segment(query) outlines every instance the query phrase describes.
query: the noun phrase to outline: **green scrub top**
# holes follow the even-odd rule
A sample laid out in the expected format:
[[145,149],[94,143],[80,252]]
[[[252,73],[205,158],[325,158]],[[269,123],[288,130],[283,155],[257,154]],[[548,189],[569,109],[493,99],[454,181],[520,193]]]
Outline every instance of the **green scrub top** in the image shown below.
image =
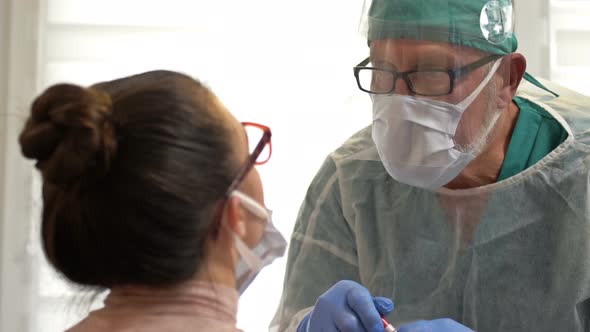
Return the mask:
[[551,152],[567,138],[568,134],[558,121],[545,110],[539,106],[521,97],[515,97],[514,100],[520,110],[519,115],[508,149],[498,180],[499,181],[506,179],[523,171],[536,163]]

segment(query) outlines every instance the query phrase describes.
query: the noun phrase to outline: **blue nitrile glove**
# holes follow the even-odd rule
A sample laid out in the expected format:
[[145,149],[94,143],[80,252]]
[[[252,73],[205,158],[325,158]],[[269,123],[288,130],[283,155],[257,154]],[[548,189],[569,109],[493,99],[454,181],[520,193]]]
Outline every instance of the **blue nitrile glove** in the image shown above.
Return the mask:
[[475,332],[467,327],[453,320],[448,318],[443,319],[439,319],[428,321],[419,321],[403,325],[404,326],[399,327],[398,332]]
[[318,298],[314,308],[311,312],[306,315],[298,327],[297,332],[314,332],[318,331],[327,332],[383,332],[384,328],[381,319],[381,315],[385,316],[393,310],[393,302],[389,299],[381,297],[372,297],[368,290],[361,285],[353,281],[344,280],[340,281]]

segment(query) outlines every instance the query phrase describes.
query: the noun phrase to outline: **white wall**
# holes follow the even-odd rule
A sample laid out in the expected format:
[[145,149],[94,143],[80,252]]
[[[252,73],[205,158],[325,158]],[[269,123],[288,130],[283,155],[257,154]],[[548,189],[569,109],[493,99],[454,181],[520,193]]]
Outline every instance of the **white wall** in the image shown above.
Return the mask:
[[515,11],[516,15],[516,33],[519,40],[519,47],[518,51],[526,56],[527,60],[527,71],[535,76],[545,78],[549,78],[550,74],[549,61],[549,51],[548,0],[514,0]]
[[[2,211],[3,203],[6,199],[6,193],[8,189],[4,186],[5,180],[5,165],[6,157],[5,152],[6,114],[6,100],[7,80],[6,80],[8,40],[8,4],[7,0],[0,0],[0,211]],[[8,296],[2,286],[5,280],[3,267],[4,257],[0,253],[0,299]],[[4,249],[1,244],[4,237],[5,231],[3,226],[5,222],[2,212],[0,215],[0,250]],[[3,321],[3,308],[0,301],[0,321]],[[0,331],[2,330],[0,326]]]
[[20,151],[16,143],[25,113],[36,91],[37,69],[37,0],[3,0],[0,4],[1,47],[0,78],[0,127],[0,148],[2,152],[0,180],[0,187],[3,192],[0,203],[0,242],[1,281],[0,288],[0,331],[27,331],[28,327],[31,300],[30,283],[31,274],[28,253],[30,222],[32,207],[31,182],[32,174],[30,164],[20,157]]
[[590,96],[590,86],[587,81],[590,74],[590,1],[576,0],[549,0],[549,32],[548,40],[550,47],[549,53],[550,77],[552,80],[569,88],[577,90],[582,93]]
[[516,32],[519,39],[519,52],[524,54],[527,59],[527,71],[535,76],[549,79],[568,88],[576,90],[590,96],[590,86],[587,82],[590,75],[590,16],[590,1],[584,0],[514,0],[516,15]]

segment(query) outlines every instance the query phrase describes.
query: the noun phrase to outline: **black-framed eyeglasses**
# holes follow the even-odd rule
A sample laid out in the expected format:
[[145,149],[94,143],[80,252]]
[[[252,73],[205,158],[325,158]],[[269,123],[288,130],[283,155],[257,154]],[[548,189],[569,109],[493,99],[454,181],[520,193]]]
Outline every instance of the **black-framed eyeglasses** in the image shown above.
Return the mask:
[[225,197],[229,198],[231,194],[242,182],[251,168],[255,165],[260,165],[265,163],[269,160],[272,153],[271,131],[269,127],[257,123],[247,122],[241,122],[244,128],[248,139],[249,149],[249,157],[242,167],[239,169],[237,174],[225,193]]
[[370,62],[370,58],[365,59],[353,68],[355,77],[360,90],[373,94],[389,94],[394,93],[398,79],[403,79],[412,94],[422,96],[441,96],[450,94],[453,92],[456,80],[461,77],[484,65],[502,57],[502,55],[490,55],[470,64],[454,69],[440,69],[418,70],[412,70],[404,72],[398,72],[394,70],[365,66]]

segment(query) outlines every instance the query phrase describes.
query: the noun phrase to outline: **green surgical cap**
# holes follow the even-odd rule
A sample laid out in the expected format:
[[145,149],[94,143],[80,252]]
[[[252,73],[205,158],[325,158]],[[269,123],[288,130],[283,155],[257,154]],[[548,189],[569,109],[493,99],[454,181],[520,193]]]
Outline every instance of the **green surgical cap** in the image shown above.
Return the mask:
[[515,52],[518,44],[513,29],[512,0],[372,0],[365,18],[366,30],[368,40],[391,39],[409,39],[445,42],[478,49],[491,54],[503,55]]

